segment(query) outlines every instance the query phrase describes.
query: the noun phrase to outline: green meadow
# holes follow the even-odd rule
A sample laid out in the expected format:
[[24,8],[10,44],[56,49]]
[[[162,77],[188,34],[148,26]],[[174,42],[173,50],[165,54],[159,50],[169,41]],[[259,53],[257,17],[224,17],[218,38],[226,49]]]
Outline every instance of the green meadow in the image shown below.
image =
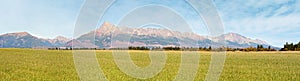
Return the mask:
[[[33,80],[49,80],[76,81],[80,80],[75,68],[72,51],[68,50],[45,50],[23,49],[0,49],[0,81]],[[224,81],[300,81],[300,52],[227,52],[225,64],[219,80]],[[96,56],[101,69],[102,69],[107,79],[111,81],[135,81],[140,79],[133,78],[128,75],[124,74],[117,66],[113,58],[112,51],[108,50],[96,50]],[[167,58],[166,65],[160,73],[153,77],[145,80],[166,81],[173,80],[176,76],[180,66],[181,56],[179,51],[167,51]],[[208,71],[209,65],[211,58],[210,52],[199,51],[200,59],[199,68],[195,80],[200,81],[205,80],[206,75]],[[133,61],[137,66],[144,67],[150,64],[151,60],[150,60],[148,55],[149,51],[130,51],[130,54]]]

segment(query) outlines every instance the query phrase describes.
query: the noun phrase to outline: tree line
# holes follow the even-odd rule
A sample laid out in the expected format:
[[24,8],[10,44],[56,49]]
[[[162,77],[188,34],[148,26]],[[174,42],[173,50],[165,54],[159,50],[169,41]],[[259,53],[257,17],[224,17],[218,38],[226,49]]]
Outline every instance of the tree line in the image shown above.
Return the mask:
[[300,41],[298,44],[288,43],[287,41],[285,45],[284,43],[284,47],[279,50],[281,51],[300,51]]
[[245,52],[254,51],[277,51],[277,50],[273,48],[270,46],[269,46],[266,48],[265,49],[263,45],[257,45],[257,47],[240,48],[234,48],[226,47],[212,48],[211,46],[207,47],[197,47],[199,48],[193,47],[176,47],[178,46],[172,47],[146,47],[143,46],[139,47],[135,47],[131,46],[127,48],[130,50],[173,50],[188,51],[247,51]]
[[245,52],[254,51],[278,51],[270,46],[266,47],[266,48],[262,45],[257,45],[257,47],[253,47],[251,46],[247,48],[226,48],[226,51],[247,51]]
[[[50,50],[172,50],[189,51],[243,51],[247,52],[254,51],[277,51],[277,50],[273,48],[270,46],[265,47],[262,45],[256,45],[258,46],[254,47],[251,46],[247,48],[234,48],[226,47],[212,48],[211,46],[207,47],[181,47],[177,46],[173,47],[153,47],[141,46],[133,47],[135,46],[130,46],[127,48],[105,48],[99,49],[101,48],[70,48],[72,47],[66,48],[47,48]],[[285,46],[279,50],[278,51],[300,51],[300,42],[296,44],[285,42],[287,43],[283,45]]]
[[[136,47],[130,46],[127,48],[130,50],[184,50],[195,51],[199,50],[199,48],[187,47],[181,47],[177,46],[171,47],[150,47],[140,46]],[[202,49],[209,50],[205,48],[204,48],[200,48]]]

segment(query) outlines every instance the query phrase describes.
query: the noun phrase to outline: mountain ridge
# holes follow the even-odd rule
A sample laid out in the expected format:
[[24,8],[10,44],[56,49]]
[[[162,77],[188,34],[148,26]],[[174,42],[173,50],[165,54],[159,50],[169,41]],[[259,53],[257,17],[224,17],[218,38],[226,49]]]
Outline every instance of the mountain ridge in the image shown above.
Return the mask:
[[[199,46],[206,47],[214,45],[221,47],[219,46],[222,46],[222,44],[217,44],[218,40],[221,40],[225,38],[225,43],[226,41],[227,46],[237,48],[243,48],[250,47],[250,46],[254,47],[260,44],[266,46],[267,46],[271,45],[264,41],[258,39],[254,39],[248,38],[239,34],[230,32],[222,35],[221,36],[213,37],[202,36],[194,33],[188,32],[183,32],[173,31],[165,29],[151,28],[134,28],[114,25],[108,22],[104,22],[99,28],[81,36],[75,40],[87,42],[91,41],[95,41],[95,45],[100,47],[101,48],[106,48],[113,47],[117,46],[124,47],[128,46],[128,43],[131,46],[173,46],[194,47],[201,47]],[[196,46],[194,46],[198,44],[200,45]],[[94,37],[94,33],[95,31],[95,35]],[[73,44],[69,44],[67,45],[71,45]],[[112,44],[113,46],[109,45]],[[110,40],[113,39],[115,40]],[[92,43],[94,42],[89,42]]]
[[[194,47],[206,47],[210,46],[215,45],[220,47],[223,44],[218,43],[218,41],[224,39],[227,47],[238,48],[254,47],[258,45],[271,46],[271,45],[264,41],[257,39],[251,39],[237,33],[230,32],[219,36],[215,37],[202,36],[195,33],[188,32],[184,32],[172,31],[167,29],[149,28],[137,28],[123,27],[119,27],[108,22],[104,22],[99,29],[93,30],[88,33],[82,35],[75,39],[69,39],[62,36],[58,36],[53,39],[46,39],[40,38],[33,36],[27,32],[17,32],[4,34],[0,35],[0,46],[5,47],[73,47],[71,46],[78,47],[84,47],[88,48],[89,47],[106,48],[118,46],[125,46],[129,44],[131,46],[171,46]],[[2,44],[12,44],[7,46],[6,46]],[[25,36],[28,38],[19,39]],[[14,42],[8,42],[10,41],[16,41]]]

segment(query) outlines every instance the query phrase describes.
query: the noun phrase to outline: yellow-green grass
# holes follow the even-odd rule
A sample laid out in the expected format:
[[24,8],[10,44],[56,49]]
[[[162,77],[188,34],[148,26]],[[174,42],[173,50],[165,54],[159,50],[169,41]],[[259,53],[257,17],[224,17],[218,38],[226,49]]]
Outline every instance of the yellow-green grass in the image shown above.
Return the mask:
[[[69,80],[73,81],[80,80],[76,72],[75,66],[74,64],[72,51],[44,50],[22,49],[0,49],[0,81],[7,80]],[[251,80],[260,81],[268,81],[272,80],[281,81],[300,81],[300,52],[227,52],[226,62],[222,73],[219,80],[236,81],[253,81]],[[96,52],[98,61],[108,80],[115,81],[122,81],[126,80],[133,81],[139,80],[140,79],[133,78],[125,74],[119,69],[115,63],[113,58],[112,51],[106,50],[100,50]],[[176,77],[180,64],[181,59],[179,51],[167,51],[167,62],[163,70],[157,75],[152,78],[145,80],[159,80],[166,81],[172,80]],[[208,71],[208,67],[211,59],[211,55],[210,52],[199,52],[200,56],[200,66],[195,80],[204,80],[206,75]],[[141,67],[147,66],[151,61],[148,55],[148,51],[130,51],[131,57],[134,63]]]

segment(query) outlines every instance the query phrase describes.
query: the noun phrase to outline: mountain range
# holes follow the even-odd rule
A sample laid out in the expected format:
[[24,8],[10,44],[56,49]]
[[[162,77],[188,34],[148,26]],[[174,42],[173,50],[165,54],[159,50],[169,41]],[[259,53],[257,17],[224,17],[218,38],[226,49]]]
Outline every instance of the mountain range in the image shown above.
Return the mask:
[[257,39],[251,39],[236,33],[229,33],[225,34],[215,37],[203,36],[193,33],[189,32],[185,32],[173,31],[167,29],[153,28],[142,28],[120,27],[116,26],[108,22],[105,22],[97,29],[89,32],[77,38],[73,39],[69,39],[65,37],[59,36],[53,39],[47,39],[35,37],[30,34],[26,32],[17,32],[0,35],[0,47],[7,48],[16,48],[49,47],[71,47],[73,46],[79,48],[105,48],[116,47],[139,46],[158,46],[162,47],[167,46],[171,46],[194,47],[206,47],[214,45],[219,47],[224,45],[217,42],[224,39],[227,47],[237,48],[256,47],[257,45],[270,46],[267,42]]
[[16,32],[14,33],[9,33],[1,35],[0,36],[0,47],[5,48],[24,48],[41,47],[56,47],[63,46],[70,40],[66,38],[61,36],[57,36],[57,37],[53,39],[49,39],[39,38],[32,35],[27,32]]

